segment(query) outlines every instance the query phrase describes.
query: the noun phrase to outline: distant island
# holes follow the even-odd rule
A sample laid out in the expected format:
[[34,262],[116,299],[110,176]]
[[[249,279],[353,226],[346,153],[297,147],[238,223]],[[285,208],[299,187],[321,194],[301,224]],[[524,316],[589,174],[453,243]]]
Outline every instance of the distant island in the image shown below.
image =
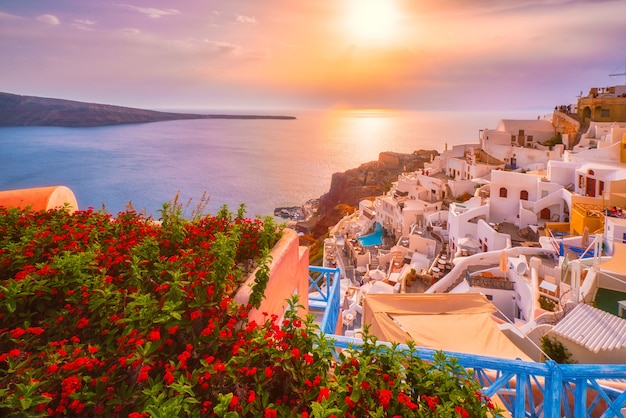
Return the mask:
[[18,95],[0,92],[0,126],[47,126],[70,127],[90,127],[178,120],[205,119],[268,119],[291,120],[296,118],[292,116],[239,115],[219,114],[196,114],[154,111],[119,106],[90,103],[60,99]]

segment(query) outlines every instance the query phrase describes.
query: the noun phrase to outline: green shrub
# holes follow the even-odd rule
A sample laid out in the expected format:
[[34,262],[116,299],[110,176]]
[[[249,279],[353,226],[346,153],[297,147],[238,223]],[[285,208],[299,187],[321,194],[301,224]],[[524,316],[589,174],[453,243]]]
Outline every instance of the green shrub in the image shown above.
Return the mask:
[[[382,347],[366,335],[364,346],[341,352],[337,363],[333,346],[319,331],[311,316],[300,319],[295,298],[283,318],[269,317],[260,324],[248,320],[249,310],[260,305],[268,278],[269,253],[282,233],[271,220],[244,219],[242,206],[235,216],[224,207],[216,216],[197,216],[185,221],[178,205],[164,205],[160,224],[130,210],[113,216],[90,210],[71,213],[61,210],[35,212],[0,208],[0,416],[47,416],[192,417],[217,416],[224,417],[361,416],[486,416],[493,406],[470,376],[451,359],[439,354],[432,366],[406,352]],[[260,266],[250,304],[241,307],[232,298],[253,267]]]

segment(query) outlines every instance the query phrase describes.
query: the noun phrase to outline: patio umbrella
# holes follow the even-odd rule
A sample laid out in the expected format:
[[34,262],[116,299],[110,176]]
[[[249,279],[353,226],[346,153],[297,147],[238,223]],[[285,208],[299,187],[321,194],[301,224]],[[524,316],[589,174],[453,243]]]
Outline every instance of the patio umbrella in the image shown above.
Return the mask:
[[373,269],[375,270],[370,270],[369,275],[372,280],[382,280],[386,278],[386,273],[381,270],[377,269]]
[[376,281],[367,283],[360,288],[361,293],[363,294],[372,293],[370,294],[385,293],[394,293],[394,286],[380,281]]
[[480,248],[480,243],[473,238],[467,237],[463,237],[465,238],[459,238],[459,245],[460,247],[473,248]]
[[587,226],[585,226],[581,237],[581,245],[582,247],[586,247],[590,244],[588,244],[589,238],[589,230]]
[[508,270],[508,257],[506,251],[503,250],[501,253],[500,261],[499,266],[499,270],[504,273],[506,273]]

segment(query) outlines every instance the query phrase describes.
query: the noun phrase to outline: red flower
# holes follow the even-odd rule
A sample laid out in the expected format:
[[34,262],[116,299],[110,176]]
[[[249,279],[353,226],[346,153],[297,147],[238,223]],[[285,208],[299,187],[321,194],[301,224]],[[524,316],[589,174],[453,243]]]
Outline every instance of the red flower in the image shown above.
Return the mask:
[[11,349],[8,353],[9,358],[16,358],[20,356],[21,354],[21,350],[17,348],[13,348],[15,349]]
[[296,347],[291,350],[292,355],[296,358],[300,357],[300,352],[298,348]]
[[17,327],[19,328],[12,329],[10,332],[10,334],[13,338],[17,339],[24,335],[26,331],[24,329]]
[[86,318],[82,317],[78,320],[77,325],[77,327],[80,329],[82,329],[86,327],[89,323],[89,320]]
[[455,412],[458,414],[460,414],[462,418],[469,418],[469,412],[462,407],[460,406],[456,406],[455,408]]
[[169,368],[165,370],[164,376],[164,380],[168,385],[172,384],[175,380],[174,376],[173,375]]
[[85,407],[85,404],[82,403],[78,400],[74,400],[68,405],[69,409],[73,409],[76,413],[80,413],[84,411]]
[[237,406],[239,402],[239,398],[235,395],[234,395],[231,400],[230,404],[229,405],[230,410],[234,410]]
[[248,396],[247,401],[248,403],[252,403],[254,402],[256,398],[256,394],[253,390],[249,390],[248,392]]
[[377,395],[380,402],[383,407],[384,408],[388,408],[389,403],[392,398],[393,394],[391,390],[386,389],[383,389],[379,390]]
[[142,367],[137,378],[137,382],[143,382],[147,380],[148,380],[149,376],[149,374],[148,374],[152,367],[148,365],[146,365]]
[[322,400],[327,399],[329,398],[330,392],[329,388],[325,387],[321,387],[320,390],[317,400],[318,404],[322,402]]
[[31,327],[26,329],[26,332],[30,333],[34,335],[39,335],[44,332],[44,329],[39,327]]
[[61,383],[63,394],[66,396],[68,396],[75,392],[82,387],[82,382],[78,377],[74,376],[70,376],[65,378]]
[[157,341],[161,339],[160,331],[158,328],[154,328],[148,333],[147,338],[148,340],[153,341]]
[[273,374],[273,369],[269,366],[265,368],[265,375],[267,379],[271,379]]
[[276,418],[277,416],[277,411],[267,408],[266,408],[264,412],[264,418]]
[[431,397],[424,395],[424,397],[430,410],[433,411],[435,411],[438,403],[439,403],[438,397],[437,396]]

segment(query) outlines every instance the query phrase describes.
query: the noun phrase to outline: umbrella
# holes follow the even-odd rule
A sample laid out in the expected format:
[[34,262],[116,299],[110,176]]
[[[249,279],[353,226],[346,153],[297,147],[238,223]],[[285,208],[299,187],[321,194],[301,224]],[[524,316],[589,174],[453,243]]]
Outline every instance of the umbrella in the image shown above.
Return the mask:
[[369,275],[372,280],[382,280],[386,278],[386,274],[382,270],[376,269],[372,270],[370,270]]
[[458,245],[462,247],[473,248],[479,248],[481,244],[474,239],[470,237],[463,237],[465,238],[460,238],[458,242]]
[[371,282],[367,283],[360,288],[360,290],[363,294],[372,293],[370,294],[383,293],[394,293],[394,286],[380,281]]
[[508,257],[506,251],[503,250],[501,253],[500,261],[499,266],[499,270],[504,273],[506,273],[508,270]]
[[587,226],[585,226],[581,237],[581,245],[582,247],[586,247],[588,246],[589,236],[589,230]]

